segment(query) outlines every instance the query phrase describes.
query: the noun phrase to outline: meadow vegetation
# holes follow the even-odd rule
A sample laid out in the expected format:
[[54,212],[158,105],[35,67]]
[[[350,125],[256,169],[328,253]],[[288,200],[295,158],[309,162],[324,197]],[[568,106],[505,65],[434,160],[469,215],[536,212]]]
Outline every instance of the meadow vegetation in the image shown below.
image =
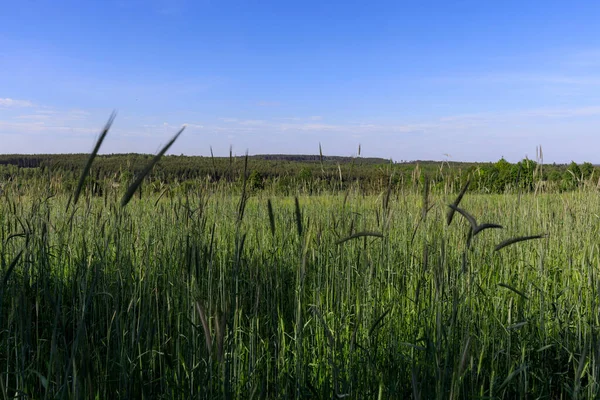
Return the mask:
[[[369,186],[357,179],[349,179],[352,163],[338,167],[337,184],[311,191],[306,185],[317,184],[323,163],[317,160],[314,169],[294,193],[278,191],[276,181],[265,181],[250,158],[230,168],[231,180],[165,180],[148,172],[158,158],[146,158],[137,170],[147,173],[127,176],[99,176],[94,167],[99,158],[90,157],[89,169],[82,159],[79,180],[58,169],[10,167],[0,200],[0,398],[270,398],[406,398],[429,399],[466,398],[596,398],[600,395],[599,252],[600,205],[592,167],[588,176],[573,174],[572,187],[543,185],[541,163],[532,164],[530,183],[520,171],[502,188],[485,187],[482,168],[457,171],[447,165],[428,173],[413,164],[411,174],[397,180],[398,165],[380,167],[380,186]],[[495,229],[473,223],[501,224]]]

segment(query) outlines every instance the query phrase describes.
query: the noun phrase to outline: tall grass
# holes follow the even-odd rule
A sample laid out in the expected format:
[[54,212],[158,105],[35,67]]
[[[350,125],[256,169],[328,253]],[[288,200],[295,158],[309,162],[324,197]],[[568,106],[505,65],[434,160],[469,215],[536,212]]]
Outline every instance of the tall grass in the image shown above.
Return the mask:
[[[600,204],[596,191],[582,191],[564,194],[512,195],[464,195],[459,208],[456,195],[432,193],[422,186],[409,194],[389,191],[379,196],[364,196],[354,191],[325,196],[271,197],[250,194],[243,183],[242,195],[227,188],[193,194],[128,196],[126,209],[117,205],[117,193],[101,198],[86,196],[84,205],[67,210],[68,196],[52,194],[47,187],[28,188],[20,193],[9,185],[0,200],[0,392],[2,398],[347,398],[594,398],[599,396],[598,291]],[[479,230],[469,235],[473,220],[500,223],[505,229]],[[448,203],[473,219],[448,217]]]

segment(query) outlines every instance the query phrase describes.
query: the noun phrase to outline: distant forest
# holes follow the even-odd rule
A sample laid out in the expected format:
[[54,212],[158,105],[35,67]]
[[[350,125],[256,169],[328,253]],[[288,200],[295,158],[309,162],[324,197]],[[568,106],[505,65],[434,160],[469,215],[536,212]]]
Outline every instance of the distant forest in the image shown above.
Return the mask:
[[[458,190],[469,178],[472,182],[471,189],[483,193],[502,193],[513,190],[526,191],[567,191],[590,186],[597,187],[600,182],[600,169],[590,163],[544,164],[528,159],[513,164],[503,159],[496,162],[478,163],[443,161],[415,161],[399,163],[380,158],[346,157],[311,155],[270,155],[215,157],[172,155],[163,157],[153,170],[146,182],[155,188],[171,185],[189,190],[210,185],[227,184],[233,187],[239,186],[245,181],[251,190],[268,190],[274,193],[287,195],[301,192],[316,194],[354,187],[368,193],[376,193],[390,189],[399,190],[418,188],[426,180],[430,189],[451,192]],[[22,155],[0,155],[0,187],[12,181],[24,186],[51,177],[57,189],[70,190],[76,182],[88,158],[88,154],[68,154]],[[115,188],[128,183],[152,159],[152,154],[125,154],[101,155],[95,158],[89,180],[92,188],[99,193],[109,187]]]

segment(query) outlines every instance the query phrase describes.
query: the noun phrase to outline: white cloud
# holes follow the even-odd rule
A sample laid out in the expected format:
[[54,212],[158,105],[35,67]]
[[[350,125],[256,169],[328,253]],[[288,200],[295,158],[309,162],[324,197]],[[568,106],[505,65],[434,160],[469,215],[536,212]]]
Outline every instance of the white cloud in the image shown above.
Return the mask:
[[267,123],[263,120],[245,120],[239,122],[240,125],[255,126],[262,126],[266,124]]
[[43,121],[32,121],[22,122],[0,121],[0,134],[20,134],[24,135],[31,134],[45,134],[50,135],[58,133],[65,133],[77,135],[84,135],[95,134],[99,132],[99,128],[77,127],[47,123]]
[[191,123],[185,123],[183,125],[190,129],[203,129],[204,127],[203,125]]
[[52,116],[48,114],[23,114],[25,115],[20,115],[16,117],[15,118],[19,120],[38,120],[40,121],[45,120],[49,120],[53,117]]
[[[98,133],[102,125],[89,121],[90,113],[84,110],[77,109],[63,110],[56,109],[49,107],[38,106],[30,110],[25,114],[19,114],[8,117],[4,117],[0,122],[0,135],[20,135],[21,138],[29,140],[34,147],[39,144],[38,140],[42,137],[53,138],[59,142],[66,137],[72,138],[78,136],[84,137],[93,135]],[[8,99],[0,99],[0,105],[7,105],[18,107],[34,107],[33,103],[27,101]],[[22,151],[29,152],[29,145]],[[66,146],[64,152],[70,151]]]
[[32,107],[33,103],[29,101],[25,100],[21,100],[9,98],[0,98],[0,107]]
[[13,118],[19,121],[34,121],[39,122],[44,121],[52,125],[66,125],[66,124],[78,121],[85,121],[90,117],[90,113],[84,110],[77,109],[63,110],[57,110],[45,107],[32,110],[32,113],[18,115]]

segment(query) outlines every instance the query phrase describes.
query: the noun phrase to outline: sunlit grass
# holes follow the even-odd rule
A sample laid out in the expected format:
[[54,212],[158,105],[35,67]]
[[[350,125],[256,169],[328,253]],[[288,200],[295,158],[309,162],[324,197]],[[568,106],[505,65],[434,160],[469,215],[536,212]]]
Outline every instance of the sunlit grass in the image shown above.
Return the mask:
[[[20,198],[7,190],[0,200],[0,259],[2,266],[0,325],[0,392],[5,399],[24,394],[33,398],[327,398],[345,396],[352,398],[433,398],[598,397],[598,229],[600,225],[600,203],[596,192],[588,191],[561,194],[481,195],[466,193],[459,206],[481,222],[494,222],[505,228],[481,231],[467,247],[469,223],[458,212],[447,226],[448,204],[454,203],[456,195],[429,194],[427,218],[423,219],[423,194],[418,192],[364,197],[358,191],[311,197],[295,197],[249,196],[240,219],[240,194],[226,189],[203,193],[134,196],[126,208],[119,207],[120,193],[106,193],[106,198],[84,196],[67,210],[68,195],[49,196],[48,188],[28,188]],[[516,243],[494,252],[495,246],[507,239],[546,233],[544,238]]]

